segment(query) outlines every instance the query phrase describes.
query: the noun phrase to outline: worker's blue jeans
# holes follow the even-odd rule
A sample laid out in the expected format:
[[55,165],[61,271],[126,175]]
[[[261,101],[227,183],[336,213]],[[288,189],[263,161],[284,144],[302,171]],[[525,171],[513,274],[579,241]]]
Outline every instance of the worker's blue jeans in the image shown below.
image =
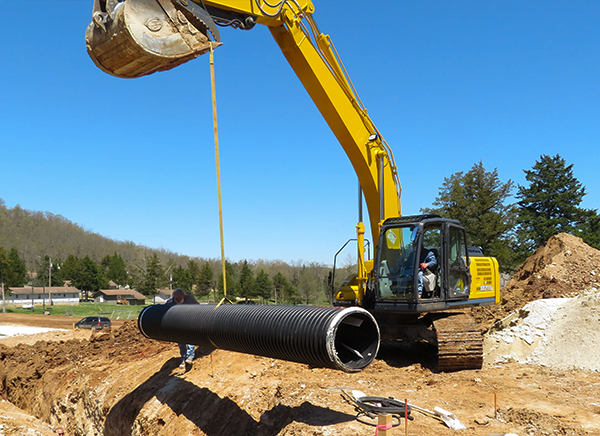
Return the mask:
[[188,344],[178,343],[182,359],[183,360],[184,360],[188,359],[193,360],[195,356],[195,346],[190,344]]

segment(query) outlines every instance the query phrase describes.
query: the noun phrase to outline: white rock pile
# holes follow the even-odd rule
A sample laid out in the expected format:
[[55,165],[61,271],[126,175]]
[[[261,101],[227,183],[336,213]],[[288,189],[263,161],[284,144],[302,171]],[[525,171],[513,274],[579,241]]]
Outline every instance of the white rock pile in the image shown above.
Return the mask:
[[581,369],[600,372],[600,290],[592,287],[573,298],[553,298],[536,300],[527,304],[521,309],[514,312],[495,325],[486,335],[484,344],[485,362],[490,364],[508,361],[541,365],[561,369]]

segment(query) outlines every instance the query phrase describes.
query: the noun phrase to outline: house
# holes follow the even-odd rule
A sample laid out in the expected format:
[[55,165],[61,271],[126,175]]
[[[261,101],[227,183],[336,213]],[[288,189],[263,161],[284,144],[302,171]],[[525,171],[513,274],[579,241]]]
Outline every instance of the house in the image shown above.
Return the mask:
[[160,304],[164,303],[170,298],[171,298],[173,291],[173,289],[161,289],[157,290],[157,293],[154,298],[154,303],[156,304]]
[[95,293],[93,297],[96,303],[118,304],[131,305],[144,305],[146,298],[143,294],[131,289],[108,289],[106,290],[100,290]]
[[65,286],[61,287],[9,287],[10,295],[5,294],[5,304],[19,305],[30,304],[44,304],[48,305],[55,304],[79,304],[80,300],[80,292],[76,287]]

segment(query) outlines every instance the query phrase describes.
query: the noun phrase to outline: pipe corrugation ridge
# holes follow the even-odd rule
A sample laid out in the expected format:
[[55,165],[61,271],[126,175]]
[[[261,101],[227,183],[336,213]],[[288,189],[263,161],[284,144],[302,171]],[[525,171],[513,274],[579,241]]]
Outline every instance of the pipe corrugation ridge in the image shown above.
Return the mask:
[[331,307],[269,305],[222,305],[218,307],[211,305],[154,305],[146,308],[139,315],[138,326],[143,335],[152,339],[205,346],[212,346],[226,350],[303,363],[316,367],[330,367],[350,372],[361,371],[373,361],[379,348],[379,329],[373,316],[363,308],[353,307],[344,309]]

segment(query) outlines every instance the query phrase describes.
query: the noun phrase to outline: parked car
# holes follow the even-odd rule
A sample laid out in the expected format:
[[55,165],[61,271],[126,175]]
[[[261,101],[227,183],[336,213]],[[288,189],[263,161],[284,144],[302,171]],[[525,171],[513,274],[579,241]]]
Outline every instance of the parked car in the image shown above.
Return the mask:
[[111,323],[110,319],[106,317],[96,316],[91,316],[84,318],[79,321],[75,324],[74,328],[79,329],[85,329],[100,330],[106,328],[111,328]]

